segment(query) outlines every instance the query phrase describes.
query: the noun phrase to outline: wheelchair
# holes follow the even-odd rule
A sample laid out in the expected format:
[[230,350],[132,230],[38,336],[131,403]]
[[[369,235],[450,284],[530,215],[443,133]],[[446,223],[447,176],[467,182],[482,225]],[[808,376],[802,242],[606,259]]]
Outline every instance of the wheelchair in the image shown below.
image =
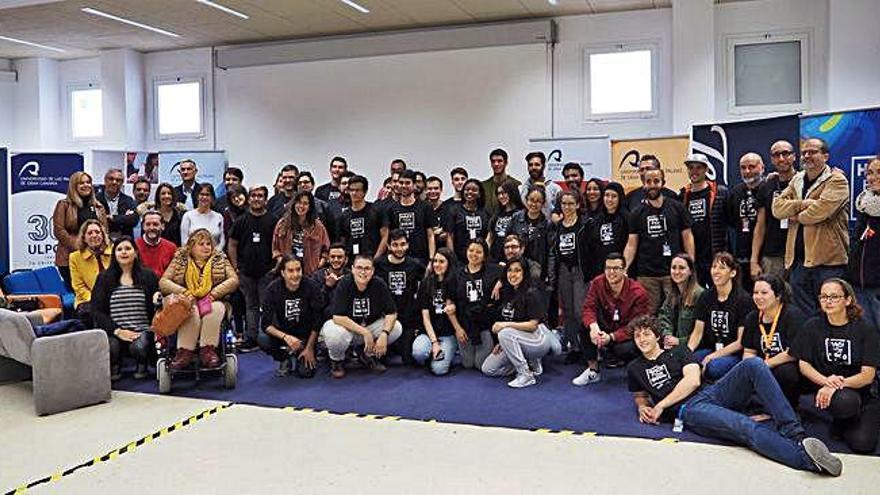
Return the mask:
[[217,367],[209,368],[201,366],[198,355],[196,355],[189,367],[179,370],[175,370],[170,367],[176,350],[176,335],[165,337],[156,335],[155,343],[157,356],[156,371],[159,393],[166,394],[171,392],[174,377],[180,375],[192,377],[196,382],[200,381],[203,375],[212,376],[219,376],[221,384],[225,389],[234,389],[237,383],[238,365],[238,357],[235,353],[234,334],[231,322],[232,307],[228,301],[224,301],[225,313],[221,326],[217,350],[220,357],[220,363]]

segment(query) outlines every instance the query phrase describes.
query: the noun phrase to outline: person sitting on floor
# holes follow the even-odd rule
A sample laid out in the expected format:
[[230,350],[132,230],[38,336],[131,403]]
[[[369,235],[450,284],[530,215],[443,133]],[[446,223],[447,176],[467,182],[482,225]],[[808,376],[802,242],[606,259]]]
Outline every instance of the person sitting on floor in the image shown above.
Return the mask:
[[379,360],[387,351],[388,346],[396,341],[402,335],[402,326],[398,320],[394,299],[387,285],[380,279],[374,276],[374,262],[370,256],[361,254],[356,256],[353,263],[352,273],[338,282],[332,305],[332,319],[325,322],[321,329],[321,335],[326,345],[331,362],[331,376],[340,379],[345,377],[344,361],[348,350],[353,345],[363,344],[363,352],[358,356],[365,366],[376,372],[384,372],[386,368]]
[[833,419],[832,435],[840,435],[855,453],[868,454],[875,452],[880,431],[880,400],[872,386],[875,380],[877,368],[880,364],[880,346],[877,329],[869,326],[863,316],[863,310],[856,300],[855,291],[850,284],[839,278],[829,278],[821,285],[819,298],[822,314],[809,320],[802,329],[789,353],[799,360],[800,373],[808,380],[811,390],[815,392],[815,404],[817,408],[828,411]]
[[82,321],[86,327],[90,328],[92,324],[90,304],[93,289],[98,275],[108,267],[112,258],[112,249],[109,236],[104,226],[99,220],[89,219],[82,224],[79,235],[79,246],[78,250],[71,252],[69,258],[69,265],[72,287],[75,294],[75,316]]
[[739,264],[731,253],[721,252],[715,255],[710,270],[714,286],[703,292],[697,302],[695,313],[696,322],[688,341],[688,347],[701,362],[706,379],[712,381],[719,379],[741,360],[742,346],[743,320],[754,308],[753,302],[737,283]]
[[[642,316],[630,323],[635,343],[641,355],[627,366],[627,383],[637,408],[639,421],[651,425],[676,419],[677,427],[688,428],[700,435],[728,440],[748,447],[759,454],[795,469],[838,476],[842,473],[842,461],[830,453],[826,445],[816,438],[805,438],[804,429],[766,364],[760,359],[748,359],[737,364],[720,380],[713,385],[701,388],[700,366],[688,349],[684,347],[664,351],[660,345],[661,334],[656,319],[651,316]],[[749,404],[755,396],[772,417],[775,428],[764,422],[757,422],[742,412]]]
[[186,244],[178,250],[159,283],[162,295],[181,294],[192,298],[193,304],[190,317],[181,324],[177,336],[177,349],[171,367],[178,370],[188,367],[195,356],[195,349],[198,344],[200,365],[204,368],[214,368],[220,365],[220,359],[217,353],[220,335],[220,329],[226,309],[222,299],[238,289],[239,281],[234,269],[223,252],[215,249],[214,235],[206,229],[198,229],[190,235]]
[[663,347],[667,349],[681,345],[686,345],[695,323],[695,305],[704,289],[699,285],[694,261],[685,253],[680,253],[672,258],[670,265],[670,277],[672,281],[672,289],[659,311],[658,318],[663,338]]
[[792,407],[797,408],[802,387],[800,374],[797,360],[789,354],[789,348],[798,336],[798,327],[807,320],[796,306],[790,304],[789,291],[783,279],[775,274],[760,275],[755,281],[753,288],[753,300],[757,309],[745,317],[742,344],[744,349],[743,358],[761,358],[769,367]]
[[561,353],[561,345],[555,335],[541,322],[545,317],[541,296],[537,290],[530,288],[525,264],[520,260],[510,260],[505,267],[505,276],[501,291],[498,320],[492,326],[492,332],[497,334],[499,342],[484,362],[481,369],[485,375],[494,377],[510,375],[516,373],[516,377],[507,384],[513,388],[523,388],[536,384],[535,378],[543,373],[542,359],[553,349],[556,354]]
[[452,319],[458,324],[453,300],[456,283],[454,279],[455,267],[455,256],[452,250],[445,247],[437,249],[430,266],[430,271],[421,283],[418,294],[418,307],[421,313],[425,332],[416,337],[412,347],[412,356],[421,366],[431,358],[431,372],[436,375],[448,374],[458,346]]
[[283,256],[279,269],[281,277],[271,282],[266,290],[266,299],[262,306],[263,319],[262,323],[264,332],[258,335],[259,346],[279,364],[275,376],[284,377],[295,371],[300,378],[313,378],[317,364],[315,350],[319,328],[323,321],[322,313],[325,302],[319,286],[312,280],[303,278],[302,260],[290,254]]
[[583,307],[583,323],[589,333],[588,339],[582,339],[587,366],[583,372],[572,380],[572,385],[583,386],[599,381],[598,352],[600,347],[607,349],[613,356],[606,353],[607,358],[625,362],[635,357],[637,353],[628,324],[637,316],[652,314],[651,300],[647,292],[638,281],[628,278],[626,272],[626,261],[621,253],[610,253],[606,258],[604,272],[592,280]]

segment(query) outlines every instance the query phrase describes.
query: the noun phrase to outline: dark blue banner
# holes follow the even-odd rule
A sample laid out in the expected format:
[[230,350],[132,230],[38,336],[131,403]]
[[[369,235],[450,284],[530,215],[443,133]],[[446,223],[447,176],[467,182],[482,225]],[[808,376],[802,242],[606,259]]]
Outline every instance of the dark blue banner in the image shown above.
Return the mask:
[[692,126],[691,147],[692,153],[703,153],[708,157],[712,165],[709,174],[710,178],[729,186],[742,182],[739,167],[739,159],[748,152],[755,152],[762,156],[765,166],[765,173],[771,172],[773,168],[769,152],[771,145],[778,140],[785,140],[791,142],[797,152],[799,148],[798,141],[800,134],[800,123],[798,114],[780,117],[747,121],[697,125]]
[[9,220],[11,213],[9,209],[8,178],[7,180],[8,168],[8,150],[4,148],[0,148],[0,211],[5,212],[4,214],[0,214],[0,276],[9,272]]
[[68,189],[69,176],[76,171],[82,171],[84,166],[83,154],[67,153],[22,153],[11,156],[12,194],[28,191],[51,191],[66,194]]

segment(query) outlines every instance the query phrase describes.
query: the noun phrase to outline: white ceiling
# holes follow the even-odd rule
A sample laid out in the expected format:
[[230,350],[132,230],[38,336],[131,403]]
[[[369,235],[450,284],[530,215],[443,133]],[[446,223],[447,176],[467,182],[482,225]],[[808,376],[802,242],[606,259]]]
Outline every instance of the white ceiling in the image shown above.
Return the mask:
[[[247,14],[251,19],[244,20],[190,0],[0,0],[0,35],[59,48],[66,51],[61,53],[0,40],[0,58],[46,57],[57,58],[75,58],[92,56],[102,49],[125,48],[148,51],[363,32],[516,19],[671,7],[671,0],[558,0],[555,6],[545,0],[355,0],[371,10],[369,14],[363,14],[337,0],[216,0],[216,2]],[[181,38],[172,38],[81,12],[82,7],[91,7],[180,34]]]

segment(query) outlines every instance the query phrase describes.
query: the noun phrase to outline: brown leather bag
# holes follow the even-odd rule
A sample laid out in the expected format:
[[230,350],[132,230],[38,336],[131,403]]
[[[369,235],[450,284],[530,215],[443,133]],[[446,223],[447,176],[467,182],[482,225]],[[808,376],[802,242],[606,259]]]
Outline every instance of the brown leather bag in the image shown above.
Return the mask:
[[182,323],[191,316],[192,301],[190,298],[179,294],[172,294],[162,298],[162,309],[155,314],[152,323],[152,329],[157,335],[166,337],[172,335],[177,332]]

